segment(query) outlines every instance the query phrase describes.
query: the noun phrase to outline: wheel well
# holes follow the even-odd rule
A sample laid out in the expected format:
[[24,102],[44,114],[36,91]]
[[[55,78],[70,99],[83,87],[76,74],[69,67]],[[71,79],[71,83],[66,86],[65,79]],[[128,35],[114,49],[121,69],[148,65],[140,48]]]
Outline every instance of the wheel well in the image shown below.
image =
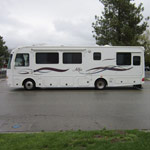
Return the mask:
[[95,84],[96,86],[96,82],[99,80],[103,80],[106,84],[107,86],[108,84],[106,80],[107,79],[102,78],[98,78],[95,82],[94,86]]
[[26,81],[33,81],[35,86],[36,86],[36,84],[34,80],[30,78],[25,79],[22,83],[23,87]]

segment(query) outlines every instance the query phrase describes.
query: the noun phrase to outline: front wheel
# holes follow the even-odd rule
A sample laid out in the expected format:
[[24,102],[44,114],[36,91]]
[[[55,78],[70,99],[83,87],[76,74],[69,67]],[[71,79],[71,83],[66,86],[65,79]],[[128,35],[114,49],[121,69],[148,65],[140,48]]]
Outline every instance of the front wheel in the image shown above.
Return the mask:
[[35,87],[35,82],[32,80],[27,80],[26,82],[25,80],[24,87],[26,90],[33,90]]
[[95,88],[99,90],[101,90],[105,89],[106,85],[106,81],[102,79],[98,79],[95,83]]

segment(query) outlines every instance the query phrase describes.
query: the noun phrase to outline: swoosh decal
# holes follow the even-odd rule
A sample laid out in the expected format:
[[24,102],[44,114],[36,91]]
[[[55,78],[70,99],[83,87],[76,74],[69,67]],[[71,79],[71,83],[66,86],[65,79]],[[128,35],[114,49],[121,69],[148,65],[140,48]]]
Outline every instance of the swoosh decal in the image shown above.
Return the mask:
[[100,67],[92,68],[86,71],[97,70],[104,70],[102,71],[106,70],[117,71],[126,71],[132,69],[134,67],[126,68],[120,68],[116,66],[111,66],[113,67]]
[[86,70],[86,72],[80,72],[80,74],[94,74],[109,70],[112,71],[126,71],[132,69],[133,67],[128,68],[124,68],[117,66],[107,66],[105,67],[97,67]]
[[21,74],[29,74],[29,72],[20,72],[22,73],[18,73]]
[[33,71],[36,72],[38,72],[44,70],[46,70],[58,72],[65,72],[69,70],[70,69],[60,69],[48,67],[42,67],[44,68],[40,68]]
[[115,58],[111,58],[109,59],[105,59],[102,61],[114,60],[115,60]]

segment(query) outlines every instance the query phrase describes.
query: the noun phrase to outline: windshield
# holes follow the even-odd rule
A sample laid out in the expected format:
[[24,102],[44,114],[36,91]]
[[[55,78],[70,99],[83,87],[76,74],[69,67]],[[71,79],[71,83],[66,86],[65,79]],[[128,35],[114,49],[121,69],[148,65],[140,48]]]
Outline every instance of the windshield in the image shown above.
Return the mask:
[[9,58],[7,69],[11,69],[11,65],[12,55],[12,53]]

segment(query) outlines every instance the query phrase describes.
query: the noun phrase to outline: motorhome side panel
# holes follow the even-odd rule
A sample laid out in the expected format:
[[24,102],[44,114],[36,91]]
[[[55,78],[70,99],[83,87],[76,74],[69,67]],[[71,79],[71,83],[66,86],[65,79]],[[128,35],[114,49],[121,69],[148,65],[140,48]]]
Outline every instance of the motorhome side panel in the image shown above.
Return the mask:
[[[44,51],[38,51],[34,52],[34,70],[33,74],[37,81],[37,86],[42,87],[72,87],[89,86],[90,84],[90,76],[86,76],[85,74],[79,72],[83,71],[85,63],[86,63],[85,60],[86,51],[82,51],[78,50],[74,51],[67,51],[65,49],[60,51],[58,50],[51,50],[50,52]],[[41,62],[44,60],[38,60],[38,58],[45,57],[44,55],[49,55],[49,57],[51,57],[50,55],[58,55],[55,57],[59,60],[54,63],[49,63]],[[79,60],[74,59],[74,62],[70,62],[66,60],[62,60],[64,59],[67,59],[67,57],[75,57]]]

